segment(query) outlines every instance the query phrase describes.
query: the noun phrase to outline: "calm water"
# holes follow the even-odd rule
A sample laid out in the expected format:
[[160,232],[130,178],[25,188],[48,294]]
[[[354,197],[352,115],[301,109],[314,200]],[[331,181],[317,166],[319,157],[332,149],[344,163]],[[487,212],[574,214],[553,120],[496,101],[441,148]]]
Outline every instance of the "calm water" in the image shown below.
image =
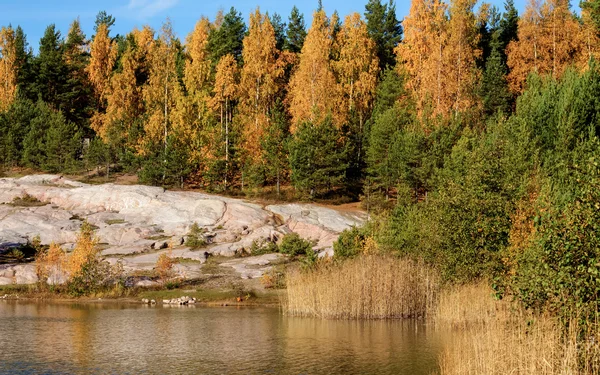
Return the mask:
[[439,344],[435,333],[420,323],[396,321],[392,322],[355,322],[283,317],[277,308],[265,308],[151,307],[134,305],[35,303],[0,301],[0,374],[355,374],[429,374],[435,369]]

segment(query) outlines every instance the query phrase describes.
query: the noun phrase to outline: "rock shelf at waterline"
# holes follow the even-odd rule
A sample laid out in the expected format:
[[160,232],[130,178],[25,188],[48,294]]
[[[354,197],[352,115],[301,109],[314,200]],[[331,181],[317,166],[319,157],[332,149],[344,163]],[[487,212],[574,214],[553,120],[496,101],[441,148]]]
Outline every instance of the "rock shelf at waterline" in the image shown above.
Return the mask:
[[[0,254],[31,241],[37,235],[43,244],[57,243],[67,251],[72,249],[82,222],[86,220],[96,228],[96,235],[99,239],[103,257],[110,262],[121,261],[125,271],[151,270],[162,252],[170,251],[171,256],[191,260],[174,266],[182,277],[193,277],[210,255],[232,257],[250,248],[255,241],[278,241],[287,233],[296,232],[303,238],[315,241],[314,249],[324,256],[333,254],[332,244],[344,229],[365,223],[366,215],[359,211],[346,212],[316,205],[292,203],[265,206],[247,201],[188,191],[169,191],[162,188],[137,185],[117,185],[113,184],[91,185],[70,180],[57,175],[31,175],[23,178],[0,178]],[[256,278],[269,269],[269,265],[281,254],[267,254],[262,256],[231,260],[222,266],[232,268],[242,278]],[[0,265],[0,285],[9,283],[28,284],[37,282],[34,265]],[[194,222],[200,226],[207,246],[197,251],[185,246],[186,236]],[[24,197],[39,204],[18,204]]]

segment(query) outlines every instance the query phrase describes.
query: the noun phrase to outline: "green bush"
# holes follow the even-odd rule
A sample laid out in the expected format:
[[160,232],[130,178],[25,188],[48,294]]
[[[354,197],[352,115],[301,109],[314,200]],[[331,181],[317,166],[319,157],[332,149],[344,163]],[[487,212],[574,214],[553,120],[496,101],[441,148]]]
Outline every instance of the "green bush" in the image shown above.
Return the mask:
[[[514,279],[514,288],[519,298],[529,307],[540,309],[549,309],[566,317],[579,316],[583,318],[593,318],[598,312],[598,298],[600,294],[600,154],[600,142],[594,141],[587,160],[571,165],[571,183],[565,182],[553,192],[551,180],[547,182],[545,193],[539,198],[538,215],[535,219],[535,236],[529,247],[524,250],[517,262],[518,267]],[[573,197],[563,205],[561,201],[566,193],[555,191],[569,189]]]
[[196,250],[206,246],[206,242],[202,234],[206,231],[197,224],[198,223],[193,223],[187,235],[187,239],[186,240],[185,245],[189,247],[193,250]]
[[268,240],[263,239],[261,240],[254,240],[250,248],[250,254],[253,256],[279,252],[279,249],[276,243]]
[[287,255],[294,256],[307,254],[312,251],[313,242],[303,239],[296,233],[291,233],[284,236],[281,243],[279,247],[280,252]]
[[362,250],[365,236],[361,229],[353,227],[345,230],[340,234],[337,241],[333,245],[335,258],[350,258],[355,256],[359,254]]

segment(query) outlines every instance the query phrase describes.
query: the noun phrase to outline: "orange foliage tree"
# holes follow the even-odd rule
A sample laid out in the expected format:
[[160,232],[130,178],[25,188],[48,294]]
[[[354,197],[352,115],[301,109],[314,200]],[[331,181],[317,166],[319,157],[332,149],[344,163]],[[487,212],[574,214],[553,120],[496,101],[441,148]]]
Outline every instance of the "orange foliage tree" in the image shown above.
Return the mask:
[[276,47],[275,31],[267,15],[261,14],[259,8],[250,15],[250,23],[249,32],[243,42],[243,50],[242,54],[244,63],[240,74],[238,115],[235,120],[241,127],[244,150],[250,164],[259,163],[262,153],[260,142],[264,134],[269,121],[269,116],[278,95],[282,91],[278,81],[285,72],[279,58],[279,51]]
[[448,42],[448,20],[446,16],[447,6],[440,0],[412,0],[409,14],[404,21],[404,40],[397,46],[396,51],[399,73],[408,75],[407,87],[415,99],[417,110],[422,114],[433,115],[446,114],[450,110],[447,99],[445,81],[445,66],[444,51]]
[[367,26],[358,13],[354,13],[346,17],[338,37],[339,51],[339,60],[333,64],[338,78],[341,104],[339,108],[347,113],[357,113],[361,130],[371,109],[376,88],[379,69],[379,64],[375,42],[368,35]]
[[[507,49],[508,63],[510,70],[508,77],[511,90],[516,93],[522,92],[528,75],[533,72],[540,74],[549,74],[558,79],[568,66],[582,60],[582,55],[589,55],[590,51],[586,51],[586,41],[584,29],[581,24],[571,12],[568,0],[548,0],[541,4],[538,0],[530,0],[523,15],[519,21],[518,40],[510,43]],[[583,58],[587,62],[588,58]]]
[[335,23],[330,21],[323,10],[314,12],[312,25],[308,31],[299,59],[298,65],[290,80],[288,94],[289,110],[292,116],[291,132],[294,132],[302,121],[310,121],[314,123],[321,123],[326,116],[331,115],[335,124],[341,125],[343,119],[339,117],[337,84],[330,61],[333,44],[333,27]]
[[98,26],[96,35],[90,45],[90,57],[89,64],[85,69],[89,80],[94,89],[95,95],[98,102],[98,107],[92,118],[92,128],[102,128],[102,115],[101,111],[106,108],[106,99],[110,89],[110,81],[118,51],[116,43],[109,36],[108,24],[102,23]]
[[2,27],[0,30],[0,112],[5,110],[12,104],[16,97],[17,87],[17,62],[15,38],[15,31],[10,27]]
[[149,68],[148,63],[150,51],[154,43],[154,32],[150,27],[145,27],[141,30],[134,29],[128,37],[134,43],[129,43],[120,60],[121,70],[113,75],[111,79],[109,91],[106,96],[107,102],[106,114],[99,121],[92,123],[94,130],[101,136],[104,141],[112,143],[122,143],[127,147],[138,147],[137,132],[133,128],[142,116],[144,111],[142,89],[145,82],[138,83],[137,76],[146,76]]
[[221,132],[223,140],[223,150],[220,144],[213,144],[211,148],[211,159],[215,160],[219,158],[219,154],[224,151],[225,164],[224,179],[224,186],[226,190],[229,182],[228,180],[230,169],[230,138],[231,124],[233,116],[233,109],[237,96],[239,70],[234,55],[228,54],[219,59],[216,69],[215,81],[213,90],[214,94],[211,105],[220,120]]
[[445,64],[446,68],[445,77],[445,83],[447,99],[446,107],[457,113],[473,107],[477,102],[475,91],[479,76],[479,71],[476,65],[476,60],[481,56],[481,51],[477,47],[479,38],[478,34],[476,18],[473,12],[476,0],[452,0],[449,11],[450,17],[448,25],[448,43],[444,51]]
[[147,117],[143,127],[145,132],[142,147],[142,153],[148,152],[147,146],[152,149],[158,144],[162,144],[166,151],[168,144],[168,136],[174,125],[174,111],[182,91],[177,74],[177,46],[171,23],[168,19],[163,25],[159,38],[150,48],[149,73],[148,84],[143,87],[144,106]]

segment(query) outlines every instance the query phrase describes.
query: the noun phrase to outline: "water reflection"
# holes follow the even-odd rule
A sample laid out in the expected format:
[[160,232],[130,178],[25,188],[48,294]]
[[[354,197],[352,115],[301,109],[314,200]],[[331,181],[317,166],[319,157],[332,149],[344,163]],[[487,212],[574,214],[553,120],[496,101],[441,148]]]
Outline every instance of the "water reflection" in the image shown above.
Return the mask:
[[338,321],[285,317],[275,308],[204,308],[196,307],[168,308],[131,305],[32,303],[0,301],[0,374],[57,374],[61,373],[124,374],[328,374],[428,374],[435,369],[439,344],[436,334],[420,323],[401,321],[380,321],[372,322]]

